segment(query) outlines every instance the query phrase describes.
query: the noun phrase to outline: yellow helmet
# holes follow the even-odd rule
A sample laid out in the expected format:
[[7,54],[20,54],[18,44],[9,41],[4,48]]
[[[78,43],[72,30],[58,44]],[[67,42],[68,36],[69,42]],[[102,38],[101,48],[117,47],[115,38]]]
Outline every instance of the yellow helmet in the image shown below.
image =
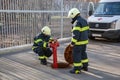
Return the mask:
[[69,10],[68,14],[68,18],[74,18],[76,15],[80,13],[80,11],[76,8],[71,8],[73,9]]
[[48,26],[44,26],[41,30],[42,33],[46,35],[51,35],[51,30]]

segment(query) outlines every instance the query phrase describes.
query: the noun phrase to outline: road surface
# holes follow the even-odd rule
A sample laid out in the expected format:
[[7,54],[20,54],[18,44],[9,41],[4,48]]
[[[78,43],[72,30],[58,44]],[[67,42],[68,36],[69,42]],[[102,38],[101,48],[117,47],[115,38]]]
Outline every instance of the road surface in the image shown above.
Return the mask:
[[[73,68],[52,69],[49,64],[46,66],[41,65],[37,57],[37,55],[30,50],[23,51],[14,53],[5,54],[1,54],[0,57],[0,80],[120,80],[120,46],[120,42],[114,42],[103,40],[90,40],[90,42],[87,47],[87,51],[89,59],[89,71],[87,72],[82,71],[82,73],[80,74],[71,74],[70,75],[69,70]],[[70,43],[68,42],[66,43],[61,43],[57,53],[58,53],[58,62],[65,62],[64,57],[64,52],[65,46],[66,46]],[[48,60],[49,63],[52,63],[52,55]]]

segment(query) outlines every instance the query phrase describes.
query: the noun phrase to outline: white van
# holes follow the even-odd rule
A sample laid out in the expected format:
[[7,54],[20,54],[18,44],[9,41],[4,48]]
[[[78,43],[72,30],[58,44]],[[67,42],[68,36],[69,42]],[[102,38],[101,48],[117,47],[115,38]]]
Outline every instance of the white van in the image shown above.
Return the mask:
[[96,9],[93,14],[89,17],[88,18],[88,22],[90,27],[90,31],[89,38],[93,38],[92,39],[96,37],[102,37],[107,39],[120,40],[120,0],[100,0]]

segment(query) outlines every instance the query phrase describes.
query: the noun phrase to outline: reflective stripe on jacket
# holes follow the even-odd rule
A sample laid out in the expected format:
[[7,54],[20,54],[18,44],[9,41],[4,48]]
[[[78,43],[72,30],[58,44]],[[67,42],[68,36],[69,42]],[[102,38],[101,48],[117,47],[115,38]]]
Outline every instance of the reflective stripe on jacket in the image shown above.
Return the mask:
[[48,43],[51,38],[50,36],[47,36],[41,33],[42,34],[40,34],[34,38],[34,43],[32,47],[32,50],[38,46],[41,47],[46,48],[48,45]]
[[74,45],[81,45],[88,44],[88,33],[89,27],[86,20],[79,16],[78,16],[73,20],[76,20],[72,22],[74,22],[73,25],[73,29],[72,30],[73,36],[71,40],[71,43]]

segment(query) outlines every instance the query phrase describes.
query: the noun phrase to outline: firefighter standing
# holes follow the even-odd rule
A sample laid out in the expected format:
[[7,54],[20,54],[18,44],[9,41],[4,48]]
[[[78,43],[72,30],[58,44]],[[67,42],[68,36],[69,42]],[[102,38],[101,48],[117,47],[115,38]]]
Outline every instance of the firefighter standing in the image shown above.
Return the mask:
[[74,67],[71,71],[70,69],[70,73],[78,74],[81,73],[81,69],[86,70],[84,71],[88,71],[88,59],[86,51],[86,44],[88,44],[88,33],[89,27],[86,20],[81,17],[80,15],[80,11],[76,8],[72,8],[68,13],[68,17],[71,18],[72,18],[72,22],[71,22],[73,25],[72,34],[71,45],[73,48],[73,54],[72,52],[73,58],[73,63]]
[[32,50],[39,55],[39,59],[41,63],[41,64],[46,65],[47,65],[47,58],[51,56],[52,54],[52,52],[49,47],[50,46],[49,42],[51,39],[51,30],[48,26],[45,26],[41,29],[41,33],[34,38],[34,43],[32,47]]

